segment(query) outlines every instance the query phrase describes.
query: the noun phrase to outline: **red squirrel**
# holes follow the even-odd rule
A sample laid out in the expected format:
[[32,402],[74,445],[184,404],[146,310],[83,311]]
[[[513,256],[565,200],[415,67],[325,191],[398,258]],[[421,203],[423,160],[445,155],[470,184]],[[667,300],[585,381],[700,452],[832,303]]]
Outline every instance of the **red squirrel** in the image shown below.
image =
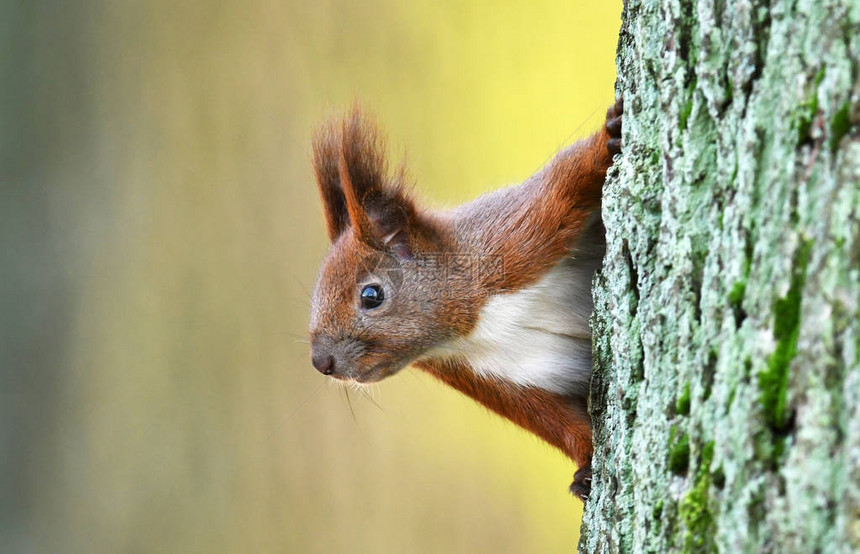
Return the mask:
[[592,432],[587,407],[592,361],[589,319],[592,309],[591,282],[602,261],[606,243],[599,209],[605,175],[621,145],[622,101],[608,108],[604,129],[560,151],[551,162],[521,184],[491,192],[448,212],[421,209],[408,193],[405,169],[389,172],[383,141],[374,121],[356,107],[345,118],[323,125],[313,137],[313,163],[331,246],[313,291],[310,329],[312,365],[320,372],[337,379],[363,383],[377,382],[412,364],[557,447],[579,466],[570,490],[585,502],[591,483]]

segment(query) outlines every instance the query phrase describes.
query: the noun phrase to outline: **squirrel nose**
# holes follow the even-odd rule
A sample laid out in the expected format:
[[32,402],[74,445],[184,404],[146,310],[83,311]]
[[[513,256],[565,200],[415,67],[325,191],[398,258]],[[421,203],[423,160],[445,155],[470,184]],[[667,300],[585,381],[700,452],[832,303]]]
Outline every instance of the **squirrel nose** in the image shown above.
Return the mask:
[[334,372],[335,361],[333,355],[326,353],[317,352],[312,354],[312,364],[317,370],[325,375],[332,375]]

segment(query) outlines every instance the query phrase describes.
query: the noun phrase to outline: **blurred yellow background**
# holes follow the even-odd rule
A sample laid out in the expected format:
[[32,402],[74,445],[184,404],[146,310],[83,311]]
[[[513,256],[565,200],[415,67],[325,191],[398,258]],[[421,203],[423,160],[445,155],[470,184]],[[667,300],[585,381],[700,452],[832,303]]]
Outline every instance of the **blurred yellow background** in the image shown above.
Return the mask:
[[612,99],[621,2],[285,2],[251,0],[244,2],[5,2],[0,9],[0,280],[0,367],[0,552],[571,552],[576,544],[581,506],[567,491],[575,467],[551,448],[411,369],[370,390],[374,400],[330,384],[310,366],[305,337],[310,291],[327,243],[307,152],[314,124],[358,98],[378,114],[397,158],[405,153],[422,196],[433,206],[452,205],[529,175],[565,141],[598,128]]

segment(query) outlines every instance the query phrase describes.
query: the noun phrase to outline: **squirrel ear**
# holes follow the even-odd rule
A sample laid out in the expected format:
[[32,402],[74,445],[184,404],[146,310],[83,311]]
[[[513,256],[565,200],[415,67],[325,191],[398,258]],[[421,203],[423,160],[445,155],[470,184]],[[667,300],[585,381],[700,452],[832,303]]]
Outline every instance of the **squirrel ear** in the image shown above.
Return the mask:
[[313,164],[317,182],[324,209],[327,230],[330,241],[334,242],[349,225],[349,216],[339,174],[339,166],[340,134],[334,124],[328,124],[317,129],[313,139]]
[[412,254],[409,244],[409,227],[415,220],[415,206],[405,193],[405,172],[401,169],[393,179],[389,177],[384,145],[374,122],[368,118],[356,107],[344,120],[338,168],[338,173],[350,222],[360,240],[376,248],[389,248],[401,257],[410,258]]

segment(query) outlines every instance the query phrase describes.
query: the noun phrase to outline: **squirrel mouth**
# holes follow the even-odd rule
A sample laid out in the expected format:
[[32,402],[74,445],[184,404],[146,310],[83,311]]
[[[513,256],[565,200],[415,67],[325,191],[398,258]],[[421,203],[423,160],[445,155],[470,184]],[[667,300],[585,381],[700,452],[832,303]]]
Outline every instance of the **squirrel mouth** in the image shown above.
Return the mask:
[[363,384],[368,384],[380,381],[396,373],[400,368],[389,363],[381,363],[371,367],[368,371],[356,375],[353,380],[356,382]]

